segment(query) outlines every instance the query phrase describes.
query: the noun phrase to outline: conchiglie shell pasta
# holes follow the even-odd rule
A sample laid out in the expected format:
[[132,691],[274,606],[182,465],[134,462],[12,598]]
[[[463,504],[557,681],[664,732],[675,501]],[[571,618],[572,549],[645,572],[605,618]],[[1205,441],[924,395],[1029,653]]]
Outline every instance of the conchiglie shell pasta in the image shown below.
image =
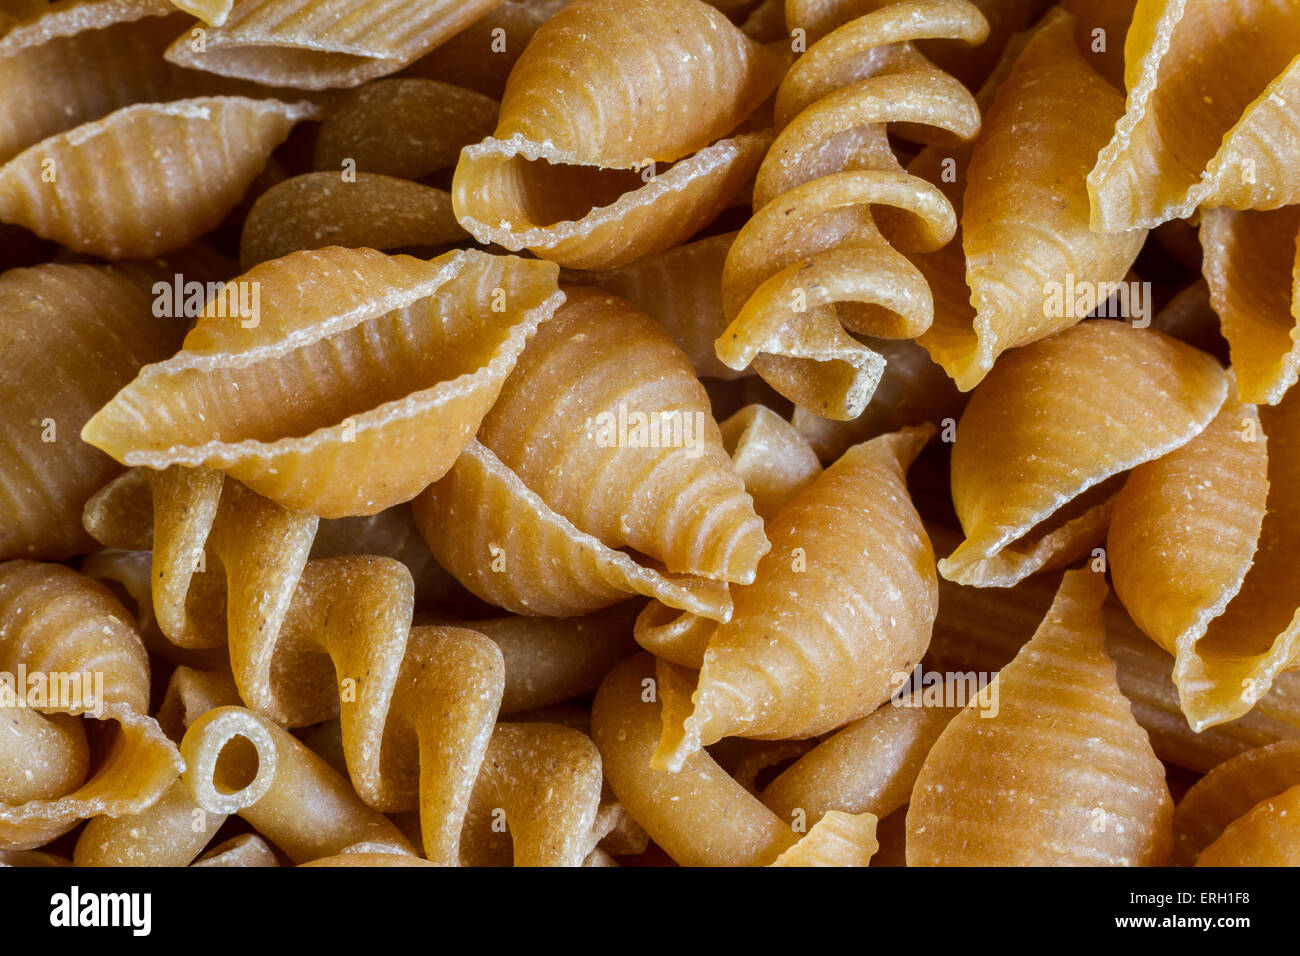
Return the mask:
[[[296,254],[257,266],[209,303],[178,356],[148,368],[85,426],[83,437],[125,463],[160,468],[176,463],[220,468],[278,503],[328,517],[373,513],[410,498],[445,472],[471,437],[529,336],[561,302],[552,265],[474,252],[451,253],[430,262],[371,251],[333,248]],[[230,290],[239,290],[243,312],[256,292],[260,315],[232,315]],[[365,473],[369,480],[340,477]]]
[[94,548],[82,526],[81,511],[89,497],[120,470],[116,464],[77,436],[87,419],[146,363],[162,359],[176,347],[183,332],[183,320],[155,317],[147,292],[124,275],[106,267],[49,265],[5,272],[0,278],[0,348],[6,359],[6,372],[0,386],[0,432],[6,452],[0,465],[0,558],[23,557],[62,559]]
[[1209,286],[1211,301],[1220,319],[1223,335],[1228,341],[1241,401],[1276,405],[1300,375],[1300,297],[1295,293],[1300,285],[1300,254],[1297,249],[1297,236],[1300,231],[1300,205],[1271,211],[1235,211],[1223,208],[1204,210],[1199,231],[1204,255],[1203,270]]
[[[128,106],[94,122],[38,142],[0,166],[0,220],[14,222],[77,251],[113,258],[149,256],[180,247],[217,225],[238,202],[269,156],[297,121],[315,116],[316,108],[307,102],[291,103],[231,96],[198,98],[165,103]],[[226,144],[218,150],[213,141]]]
[[186,32],[167,51],[167,59],[181,66],[268,84],[313,89],[353,86],[403,68],[503,1],[499,0],[429,0],[414,7],[397,0],[237,0],[220,25],[205,29],[201,40]]
[[1270,209],[1300,201],[1296,156],[1300,133],[1291,103],[1300,92],[1300,22],[1287,4],[1252,0],[1139,0],[1125,46],[1127,109],[1088,177],[1095,228],[1109,233],[1189,216],[1199,205]]
[[[183,767],[176,749],[146,712],[149,690],[148,659],[127,613],[104,587],[62,566],[13,560],[0,566],[0,670],[10,676],[9,694],[22,694],[25,706],[13,709],[15,730],[43,754],[74,763],[72,768],[39,767],[48,785],[61,775],[66,785],[13,802],[0,800],[0,848],[22,850],[40,846],[73,828],[80,821],[102,814],[116,816],[141,812],[169,787]],[[85,754],[77,754],[76,731],[68,723],[93,717],[108,724],[110,737],[97,765],[86,771]],[[32,675],[44,675],[48,694],[44,704],[29,697]],[[11,747],[5,746],[2,761],[12,764]],[[20,687],[16,675],[25,672],[29,681]],[[57,745],[50,734],[64,737]]]
[[359,247],[387,250],[419,246],[444,246],[466,238],[451,209],[450,196],[444,191],[384,175],[357,173],[354,181],[341,179],[338,173],[320,172],[293,177],[270,188],[254,203],[244,223],[240,248],[241,267],[247,271],[257,264],[295,252],[332,246]]
[[655,764],[677,771],[693,751],[731,735],[783,738],[818,735],[869,713],[895,689],[924,653],[937,607],[937,586],[930,544],[905,487],[905,470],[934,432],[918,427],[897,432],[854,447],[779,513],[768,528],[774,548],[761,562],[754,584],[735,590],[736,613],[711,637],[695,691],[678,716],[666,713],[664,739]]
[[1159,333],[1108,320],[1093,320],[1007,354],[975,391],[958,424],[952,458],[952,501],[967,537],[939,566],[940,574],[959,583],[980,586],[1010,586],[1036,570],[1061,566],[1081,556],[1103,540],[1114,490],[1106,480],[1179,447],[1200,433],[1217,412],[1228,392],[1227,378],[1213,358]]
[[1291,544],[1300,532],[1300,513],[1293,490],[1300,484],[1300,399],[1287,397],[1280,405],[1259,410],[1231,403],[1202,434],[1182,448],[1134,470],[1117,500],[1109,545],[1116,590],[1142,631],[1175,656],[1174,678],[1189,723],[1195,731],[1244,715],[1267,691],[1278,674],[1300,663],[1300,579]]
[[1175,809],[1174,820],[1175,841],[1172,862],[1181,865],[1194,863],[1203,850],[1218,839],[1230,825],[1266,799],[1279,796],[1300,783],[1300,741],[1283,741],[1246,752],[1217,766],[1191,787]]
[[1230,825],[1218,839],[1203,851],[1197,861],[1197,866],[1223,867],[1300,867],[1300,828],[1296,822],[1300,812],[1300,786],[1295,786],[1280,795],[1262,802]]
[[1072,18],[1058,12],[1047,19],[1025,48],[985,116],[967,173],[962,222],[967,278],[976,312],[961,348],[935,350],[935,359],[951,373],[960,389],[969,390],[987,374],[999,354],[1075,324],[1088,314],[1063,298],[1053,307],[1047,291],[1054,286],[1091,287],[1102,304],[1125,277],[1145,238],[1145,230],[1135,229],[1122,234],[1098,235],[1089,228],[1089,201],[1083,178],[1123,110],[1122,98],[1086,61],[1074,46]]
[[[462,225],[479,240],[530,251],[573,268],[611,268],[672,247],[716,217],[752,175],[768,140],[760,133],[725,139],[777,85],[782,57],[752,42],[716,11],[695,0],[579,0],[557,12],[539,30],[511,72],[494,136],[464,150],[453,184],[453,202]],[[654,164],[674,163],[661,172]]]
[[971,703],[949,724],[927,756],[913,791],[907,817],[907,865],[1159,865],[1169,856],[1173,808],[1161,765],[1116,683],[1115,666],[1105,654],[1101,607],[1107,591],[1103,576],[1088,571],[1067,571],[1060,592],[1035,636],[995,678],[990,691],[999,700],[995,717]]

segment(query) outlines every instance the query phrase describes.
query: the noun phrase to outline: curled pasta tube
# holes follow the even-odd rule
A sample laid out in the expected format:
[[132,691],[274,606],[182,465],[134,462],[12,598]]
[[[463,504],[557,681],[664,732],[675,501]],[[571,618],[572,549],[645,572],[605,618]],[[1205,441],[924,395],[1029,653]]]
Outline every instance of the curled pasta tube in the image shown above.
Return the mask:
[[951,204],[938,188],[902,169],[887,140],[887,124],[906,124],[906,134],[927,142],[938,130],[965,141],[979,131],[979,109],[966,87],[928,62],[911,41],[940,36],[976,44],[985,38],[989,24],[968,0],[904,0],[850,20],[811,46],[784,78],[776,99],[777,137],[760,166],[754,192],[755,214],[737,236],[723,270],[723,302],[730,324],[716,344],[718,357],[733,370],[752,366],[787,399],[824,417],[851,420],[864,410],[881,376],[885,361],[849,333],[904,339],[922,334],[933,322],[933,299],[924,277],[894,245],[907,252],[933,251],[951,240],[958,224]]
[[[127,612],[104,587],[60,565],[16,561],[0,563],[0,672],[5,673],[15,734],[2,745],[0,778],[6,790],[0,797],[0,848],[22,850],[40,846],[73,828],[79,821],[103,814],[118,816],[139,812],[154,803],[182,770],[179,755],[153,719],[147,716],[149,673],[147,655]],[[107,741],[94,767],[90,765],[83,725],[92,717],[106,725]],[[46,689],[33,698],[33,690],[42,686]]]
[[370,852],[414,854],[408,842],[387,818],[363,804],[346,781],[288,732],[266,718],[241,707],[219,707],[200,716],[187,730],[180,749],[185,762],[184,777],[200,807],[213,814],[237,813],[298,863],[335,854],[354,847]]

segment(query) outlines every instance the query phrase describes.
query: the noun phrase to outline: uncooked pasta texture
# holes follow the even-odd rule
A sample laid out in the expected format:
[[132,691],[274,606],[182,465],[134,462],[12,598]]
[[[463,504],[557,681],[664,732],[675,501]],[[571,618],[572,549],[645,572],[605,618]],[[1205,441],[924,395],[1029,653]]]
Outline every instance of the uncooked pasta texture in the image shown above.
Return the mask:
[[1256,0],[0,0],[0,867],[1300,866],[1300,3]]

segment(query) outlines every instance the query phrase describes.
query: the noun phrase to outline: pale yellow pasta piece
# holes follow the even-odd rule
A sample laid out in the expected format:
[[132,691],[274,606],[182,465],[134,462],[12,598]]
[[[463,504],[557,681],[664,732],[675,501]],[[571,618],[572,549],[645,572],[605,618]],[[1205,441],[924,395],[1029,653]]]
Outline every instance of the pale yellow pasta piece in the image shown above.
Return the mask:
[[199,858],[190,866],[197,867],[277,867],[279,863],[273,851],[265,841],[255,834],[243,834],[221,844]]
[[234,4],[234,0],[170,0],[174,6],[197,17],[206,23],[215,26],[220,26],[225,22]]
[[774,548],[762,561],[753,585],[735,588],[735,613],[710,639],[695,692],[676,714],[667,712],[673,702],[665,690],[664,738],[655,766],[678,771],[692,752],[730,735],[783,738],[819,735],[872,712],[896,688],[924,654],[937,608],[937,584],[931,546],[905,487],[905,470],[933,434],[932,428],[904,429],[854,447],[780,511],[768,528]]
[[102,119],[50,137],[25,149],[0,167],[0,219],[19,224],[76,251],[112,258],[149,256],[181,247],[218,224],[239,200],[272,151],[285,138],[295,123],[316,116],[316,108],[306,101],[296,103],[231,96],[216,96],[123,107]]
[[180,35],[167,51],[167,60],[178,65],[267,84],[312,89],[353,86],[403,68],[493,8],[503,0],[428,0],[413,7],[398,0],[237,0],[219,25]]
[[1199,233],[1204,254],[1203,268],[1214,310],[1219,315],[1222,331],[1229,344],[1238,387],[1237,394],[1243,402],[1276,405],[1300,377],[1300,251],[1297,247],[1297,235],[1300,231],[1300,206],[1290,206],[1272,211],[1238,211],[1222,208],[1204,210]]
[[342,854],[317,859],[298,865],[306,867],[414,867],[434,866],[438,865],[416,857],[386,853],[346,852]]
[[0,390],[0,441],[6,451],[0,464],[0,558],[24,557],[61,559],[91,550],[93,543],[81,526],[81,510],[93,493],[120,470],[115,463],[77,437],[82,425],[145,364],[163,358],[175,348],[184,329],[181,320],[154,317],[147,290],[112,268],[50,264],[0,273],[0,347],[7,364]]
[[1244,715],[1267,691],[1278,674],[1300,665],[1300,574],[1292,553],[1300,522],[1294,491],[1300,481],[1300,398],[1287,397],[1278,406],[1259,409],[1230,401],[1208,429],[1187,445],[1135,469],[1117,498],[1108,545],[1117,593],[1143,632],[1175,656],[1174,678],[1189,725],[1198,730]]
[[1010,586],[1035,571],[1064,565],[1086,554],[1104,539],[1116,475],[1186,444],[1209,423],[1226,397],[1229,382],[1213,358],[1159,333],[1111,320],[1092,320],[1005,355],[972,396],[958,423],[952,457],[952,501],[967,537],[939,566],[940,574],[955,582],[979,586]]
[[[104,587],[60,565],[13,561],[0,565],[0,671],[7,676],[6,720],[14,730],[0,747],[0,848],[24,850],[41,846],[87,819],[102,814],[116,816],[141,812],[160,797],[183,767],[179,756],[153,719],[147,716],[149,672],[146,652],[128,614]],[[92,765],[83,726],[91,717],[106,724],[107,736]]]
[[414,855],[409,843],[386,817],[363,804],[348,784],[309,749],[272,721],[242,707],[219,707],[198,718],[186,732],[180,748],[185,761],[184,777],[200,807],[214,814],[237,813],[297,863],[332,855],[354,846],[364,846],[371,852]]
[[750,40],[718,12],[695,0],[579,0],[562,8],[540,28],[512,70],[494,135],[463,151],[451,192],[460,223],[480,241],[530,251],[573,268],[612,268],[673,247],[711,221],[751,178],[769,138],[761,133],[727,136],[771,93],[779,77],[783,57]]
[[798,843],[781,854],[771,865],[780,867],[799,866],[868,866],[879,846],[875,835],[877,820],[870,812],[856,815],[839,811],[830,811],[823,816]]
[[1125,45],[1126,111],[1088,177],[1093,224],[1099,231],[1112,232],[1189,216],[1200,206],[1270,209],[1300,201],[1295,155],[1300,132],[1293,104],[1300,91],[1300,21],[1288,4],[1259,0],[1139,0]]
[[335,246],[396,250],[400,248],[445,246],[466,238],[451,209],[450,196],[445,191],[388,176],[357,172],[354,179],[345,180],[333,172],[316,172],[290,178],[271,187],[255,201],[244,223],[240,246],[240,266],[246,271],[263,262],[303,250]]
[[280,504],[327,517],[373,513],[410,498],[446,471],[474,433],[528,339],[561,302],[552,265],[472,251],[450,253],[431,261],[333,247],[262,263],[226,288],[238,290],[239,311],[229,291],[210,300],[178,356],[148,368],[85,426],[83,437],[125,463],[160,468],[175,464],[219,468]]
[[913,790],[907,816],[907,865],[1159,865],[1170,854],[1173,806],[1161,765],[1116,683],[1115,667],[1104,651],[1105,632],[1101,610],[1107,591],[1103,576],[1087,570],[1067,572],[1054,603],[1033,638],[996,677],[991,689],[999,701],[996,715],[989,720],[973,702],[948,724],[926,758]]
[[1293,786],[1281,795],[1264,801],[1227,827],[1223,834],[1200,854],[1196,865],[1218,867],[1300,867],[1300,827],[1296,824],[1300,813],[1300,786]]

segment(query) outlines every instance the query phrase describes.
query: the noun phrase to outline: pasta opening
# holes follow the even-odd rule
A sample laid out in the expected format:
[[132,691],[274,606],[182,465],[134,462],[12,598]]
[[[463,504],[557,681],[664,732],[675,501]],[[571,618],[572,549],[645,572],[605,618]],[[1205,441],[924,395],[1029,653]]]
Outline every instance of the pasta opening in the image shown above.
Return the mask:
[[655,163],[646,166],[644,170],[606,168],[552,162],[543,157],[533,160],[517,155],[510,159],[512,181],[516,184],[516,197],[527,220],[535,226],[545,228],[564,222],[579,222],[594,210],[612,205],[621,197],[642,187],[669,168],[669,164]]
[[246,736],[236,733],[226,740],[217,755],[214,767],[212,783],[217,792],[224,796],[235,796],[247,790],[256,779],[260,768],[259,754],[256,745]]
[[1030,551],[1037,543],[1093,509],[1103,504],[1119,492],[1128,476],[1127,471],[1111,476],[1087,489],[1058,508],[1024,534],[1006,546],[1005,551]]

